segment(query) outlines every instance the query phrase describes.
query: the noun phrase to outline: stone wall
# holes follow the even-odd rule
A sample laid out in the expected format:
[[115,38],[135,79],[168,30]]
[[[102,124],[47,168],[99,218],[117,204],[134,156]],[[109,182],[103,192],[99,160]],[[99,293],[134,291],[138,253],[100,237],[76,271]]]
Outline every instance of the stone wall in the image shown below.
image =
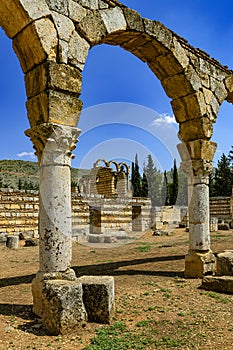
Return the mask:
[[217,217],[218,219],[227,220],[232,220],[233,216],[233,197],[211,197],[210,200],[210,217]]
[[[142,232],[150,227],[150,220],[151,204],[150,200],[141,198],[125,199],[104,198],[99,195],[92,195],[87,197],[83,197],[77,193],[72,193],[72,214],[73,234],[76,235],[80,233],[84,233],[88,234],[90,229],[90,212],[93,207],[100,211],[101,221],[100,230],[103,234],[121,230],[132,231],[132,207],[138,207],[141,209],[139,217],[137,219],[140,223]],[[37,191],[22,191],[10,189],[0,189],[0,233],[15,234],[22,232],[27,232],[36,238],[38,235],[39,195]]]
[[0,233],[14,234],[18,234],[21,232],[27,232],[36,237],[38,234],[38,222],[39,200],[38,191],[22,191],[10,189],[0,189]]
[[[99,216],[100,223],[97,223],[97,231],[104,233],[109,233],[122,230],[127,231],[145,231],[155,224],[155,228],[161,228],[164,222],[181,222],[180,207],[155,207],[152,212],[150,200],[145,198],[106,198],[100,195],[92,195],[84,197],[77,193],[72,193],[72,212],[73,236],[83,233],[88,234],[90,230],[91,213],[96,212]],[[37,191],[23,191],[8,189],[0,189],[0,233],[15,234],[22,232],[27,232],[36,238],[38,235],[39,195]]]
[[[98,226],[99,228],[99,233],[109,233],[122,230],[127,231],[133,231],[134,220],[140,221],[140,230],[143,231],[151,227],[151,203],[149,199],[143,198],[133,198],[129,199],[125,198],[103,198],[103,196],[97,195],[93,195],[83,198],[81,195],[73,193],[72,197],[73,215],[72,219],[73,223],[73,233],[74,235],[83,233],[88,234],[90,229],[90,209],[96,210],[99,214],[100,222]],[[133,208],[140,208],[140,213],[133,221]]]

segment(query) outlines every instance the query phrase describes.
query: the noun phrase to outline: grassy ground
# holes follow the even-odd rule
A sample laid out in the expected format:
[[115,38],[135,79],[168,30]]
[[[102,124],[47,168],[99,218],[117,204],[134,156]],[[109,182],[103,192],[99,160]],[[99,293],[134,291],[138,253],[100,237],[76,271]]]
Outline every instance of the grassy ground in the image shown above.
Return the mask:
[[[106,249],[90,246],[73,245],[73,259],[72,264],[78,276],[85,275],[113,275],[115,280],[116,302],[116,313],[112,325],[100,325],[88,322],[85,327],[67,336],[50,336],[32,312],[32,300],[30,286],[31,281],[38,268],[38,247],[21,247],[16,251],[0,248],[0,350],[13,349],[42,349],[122,350],[129,349],[133,350],[144,349],[190,349],[213,350],[232,349],[233,337],[233,296],[200,290],[201,280],[184,278],[184,257],[188,249],[188,234],[183,230],[177,230],[169,237],[155,237],[148,233],[135,242],[119,247]],[[212,234],[212,248],[215,253],[233,247],[232,231],[227,231]]]

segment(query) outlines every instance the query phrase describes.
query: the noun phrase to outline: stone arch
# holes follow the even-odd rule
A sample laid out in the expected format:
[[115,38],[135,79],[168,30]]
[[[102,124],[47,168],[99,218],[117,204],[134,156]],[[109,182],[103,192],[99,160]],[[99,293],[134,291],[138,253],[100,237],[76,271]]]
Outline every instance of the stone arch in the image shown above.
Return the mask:
[[[216,120],[220,104],[226,99],[231,103],[233,99],[232,72],[201,50],[193,48],[182,38],[158,22],[143,18],[137,13],[115,0],[39,0],[35,1],[25,0],[1,0],[0,25],[13,41],[13,47],[20,61],[25,77],[28,116],[32,128],[27,132],[35,146],[39,158],[41,182],[40,194],[41,198],[40,217],[40,271],[32,286],[35,295],[34,312],[40,316],[43,310],[41,295],[44,274],[48,278],[68,280],[75,279],[75,274],[70,268],[72,247],[71,237],[70,160],[79,132],[76,128],[83,103],[78,99],[81,93],[82,73],[89,49],[95,45],[105,43],[119,46],[135,55],[149,66],[160,81],[171,102],[176,119],[180,126],[180,136],[187,148],[189,154],[180,152],[184,162],[188,160],[194,175],[192,180],[193,194],[189,212],[190,226],[190,250],[186,259],[185,274],[192,277],[201,277],[205,274],[213,272],[214,266],[214,257],[210,249],[208,221],[208,177],[216,145],[210,141],[212,134],[212,123]],[[47,145],[45,156],[42,160],[41,155]]]
[[226,88],[224,80],[228,75],[228,71],[226,67],[222,67],[216,60],[210,58],[206,53],[199,49],[195,49],[188,44],[186,40],[180,37],[160,23],[156,21],[152,21],[148,19],[144,19],[135,11],[128,8],[116,1],[111,2],[111,7],[107,0],[105,0],[106,6],[101,9],[96,8],[88,12],[76,26],[77,30],[87,42],[90,48],[96,45],[104,43],[112,45],[117,45],[130,52],[146,63],[160,81],[167,95],[171,100],[172,107],[177,121],[180,125],[180,135],[184,142],[200,139],[210,140],[212,133],[212,124],[216,119],[220,105],[226,96]]
[[101,158],[97,160],[94,164],[94,168],[98,167],[100,162],[102,162],[106,165],[104,166],[107,167],[109,166],[109,161],[108,163],[105,159]]
[[112,163],[115,167],[116,169],[117,174],[118,173],[120,169],[119,166],[119,165],[116,161],[112,160],[110,162],[109,160],[109,165],[110,167]]
[[119,165],[120,169],[121,167],[125,168],[126,171],[126,175],[129,175],[130,171],[130,168],[128,164],[124,162],[120,162]]

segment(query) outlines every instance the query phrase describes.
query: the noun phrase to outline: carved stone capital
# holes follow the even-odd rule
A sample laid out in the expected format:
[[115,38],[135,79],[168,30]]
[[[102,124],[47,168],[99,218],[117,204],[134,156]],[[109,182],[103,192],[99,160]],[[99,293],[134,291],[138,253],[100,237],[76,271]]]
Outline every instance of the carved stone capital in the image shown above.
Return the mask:
[[192,160],[182,161],[181,164],[181,168],[188,176],[188,177],[194,179],[190,182],[195,183],[208,183],[209,177],[212,171],[212,161],[203,159],[199,159],[197,160]]
[[74,155],[72,155],[72,151],[76,148],[76,144],[78,140],[81,130],[74,127],[66,126],[58,124],[50,123],[45,123],[38,126],[32,128],[25,131],[25,133],[31,140],[34,146],[33,148],[36,150],[35,154],[37,155],[40,166],[57,165],[70,165],[70,162]]
[[217,146],[218,145],[214,142],[201,139],[196,140],[184,142],[177,145],[177,148],[181,157],[182,161],[193,160],[198,160],[203,159],[211,162],[214,156]]

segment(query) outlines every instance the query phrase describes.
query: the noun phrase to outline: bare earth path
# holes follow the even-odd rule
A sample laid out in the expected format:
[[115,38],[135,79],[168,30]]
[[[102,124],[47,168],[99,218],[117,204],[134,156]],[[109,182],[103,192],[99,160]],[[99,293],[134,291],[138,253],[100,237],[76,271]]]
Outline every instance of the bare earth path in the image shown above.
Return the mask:
[[[72,263],[77,275],[111,275],[115,276],[116,302],[116,322],[124,322],[129,332],[137,333],[153,340],[143,345],[140,349],[165,349],[169,348],[214,350],[233,349],[233,295],[229,295],[207,292],[200,289],[201,280],[184,279],[183,275],[184,265],[184,256],[188,249],[188,233],[183,230],[178,229],[169,236],[161,237],[153,236],[149,232],[138,240],[124,246],[108,249],[82,246],[74,243],[73,248],[73,259]],[[68,336],[49,336],[42,327],[39,321],[32,312],[32,300],[30,288],[31,281],[38,268],[38,247],[21,247],[15,251],[0,247],[0,350],[13,349],[85,349],[95,335],[95,331],[104,326],[87,323],[85,327],[75,334]],[[232,231],[222,231],[212,234],[212,251],[217,252],[227,249],[233,249],[233,240]],[[128,349],[136,349],[128,345]]]

